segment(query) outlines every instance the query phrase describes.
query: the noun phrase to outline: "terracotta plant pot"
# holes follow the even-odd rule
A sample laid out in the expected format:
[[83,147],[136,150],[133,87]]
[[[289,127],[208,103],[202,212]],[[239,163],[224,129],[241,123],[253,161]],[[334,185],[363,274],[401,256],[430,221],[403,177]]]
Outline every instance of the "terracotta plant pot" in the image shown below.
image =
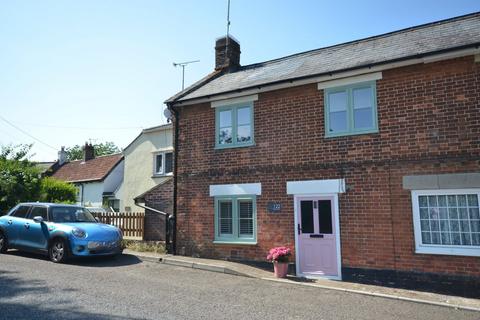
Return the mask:
[[288,270],[288,263],[280,262],[274,262],[274,273],[277,278],[285,278],[287,274]]

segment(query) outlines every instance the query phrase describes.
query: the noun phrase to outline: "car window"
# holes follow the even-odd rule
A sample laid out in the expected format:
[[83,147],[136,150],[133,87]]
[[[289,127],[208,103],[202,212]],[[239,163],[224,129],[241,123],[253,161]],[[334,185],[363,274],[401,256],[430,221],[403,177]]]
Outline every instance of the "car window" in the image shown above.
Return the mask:
[[30,206],[19,206],[12,215],[12,216],[20,218],[27,218],[27,215],[30,208]]
[[92,215],[89,211],[81,207],[51,207],[51,217],[53,222],[60,223],[88,222],[96,222],[95,218]]
[[29,218],[32,219],[35,217],[39,216],[43,218],[44,222],[48,220],[47,213],[47,208],[45,207],[33,207],[29,215]]

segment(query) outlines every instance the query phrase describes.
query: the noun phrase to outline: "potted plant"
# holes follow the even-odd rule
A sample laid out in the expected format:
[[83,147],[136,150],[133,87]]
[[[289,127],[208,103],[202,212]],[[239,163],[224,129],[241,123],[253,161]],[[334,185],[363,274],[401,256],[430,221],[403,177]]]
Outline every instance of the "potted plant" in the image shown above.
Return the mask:
[[277,278],[285,278],[287,274],[288,270],[288,266],[289,258],[291,255],[291,250],[287,247],[275,247],[270,250],[267,256],[267,260],[274,264],[274,273]]

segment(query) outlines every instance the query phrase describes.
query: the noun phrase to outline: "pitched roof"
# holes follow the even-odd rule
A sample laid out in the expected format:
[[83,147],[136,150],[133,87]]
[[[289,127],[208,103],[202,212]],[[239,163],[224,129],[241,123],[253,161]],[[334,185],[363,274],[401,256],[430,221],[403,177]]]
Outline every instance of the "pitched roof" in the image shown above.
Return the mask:
[[224,93],[253,88],[268,84],[278,83],[354,69],[425,56],[436,53],[456,50],[464,48],[476,47],[480,46],[480,12],[426,24],[359,40],[313,50],[273,60],[240,67],[237,71],[218,75],[210,75],[167,100],[166,103],[190,100]]
[[59,168],[52,176],[58,179],[70,182],[85,182],[102,181],[115,167],[123,158],[123,154],[113,154],[115,155],[101,156],[85,162],[82,160],[78,160],[66,163]]
[[171,123],[165,124],[152,127],[143,129],[123,150],[124,153],[140,136],[145,133],[149,133],[153,132],[166,130],[174,128],[172,127],[174,126]]
[[35,165],[41,172],[42,173],[44,173],[48,170],[52,168],[51,167],[57,162],[36,162]]

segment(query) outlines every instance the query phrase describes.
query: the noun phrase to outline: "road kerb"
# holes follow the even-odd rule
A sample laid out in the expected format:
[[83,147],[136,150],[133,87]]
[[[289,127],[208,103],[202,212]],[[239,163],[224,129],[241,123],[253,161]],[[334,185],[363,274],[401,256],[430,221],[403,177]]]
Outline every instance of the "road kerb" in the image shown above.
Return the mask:
[[372,296],[404,301],[420,303],[446,307],[471,311],[480,312],[480,308],[459,305],[433,301],[413,298],[404,297],[396,295],[391,295],[359,290],[327,286],[316,284],[296,282],[292,282],[287,280],[270,278],[260,278],[260,279],[274,282],[287,283],[285,284],[298,285],[319,288],[331,290],[347,292],[352,293]]

